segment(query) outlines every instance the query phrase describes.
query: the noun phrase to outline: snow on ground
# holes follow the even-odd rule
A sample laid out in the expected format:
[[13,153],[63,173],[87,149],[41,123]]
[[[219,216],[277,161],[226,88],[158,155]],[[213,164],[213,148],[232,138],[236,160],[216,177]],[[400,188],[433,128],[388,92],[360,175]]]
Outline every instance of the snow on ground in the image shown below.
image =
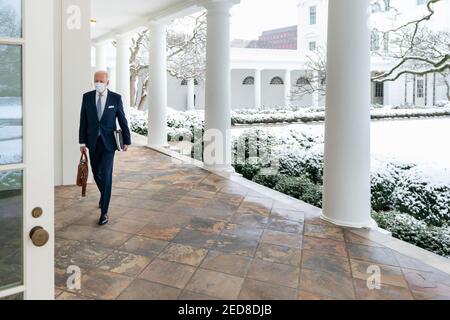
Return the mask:
[[[450,118],[435,118],[433,119],[401,120],[393,120],[373,121],[371,127],[371,147],[373,159],[372,166],[373,169],[389,160],[407,162],[418,164],[423,173],[430,176],[430,179],[435,179],[445,181],[450,185]],[[316,123],[314,124],[296,124],[268,126],[268,125],[261,126],[261,128],[270,130],[275,133],[281,134],[289,129],[297,129],[309,131],[315,135],[324,135],[324,123]],[[236,127],[231,131],[234,136],[239,135],[250,127]]]
[[[0,125],[0,165],[3,164],[17,163],[22,161],[22,126],[9,126],[1,127]],[[5,119],[21,119],[22,115],[21,98],[10,98],[0,97],[0,120]]]
[[18,119],[22,118],[22,109],[21,104],[22,106],[21,98],[11,97],[0,97],[0,119]]
[[20,140],[12,140],[10,141],[6,141],[0,142],[0,165],[4,164],[19,163],[22,161],[22,141]]

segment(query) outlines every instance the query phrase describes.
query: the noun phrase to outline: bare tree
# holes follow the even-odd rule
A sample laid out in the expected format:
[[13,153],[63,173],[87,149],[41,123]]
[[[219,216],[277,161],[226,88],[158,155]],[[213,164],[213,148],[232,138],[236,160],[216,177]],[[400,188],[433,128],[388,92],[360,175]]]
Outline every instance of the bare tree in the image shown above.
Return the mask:
[[[447,97],[450,101],[450,86],[448,78],[450,67],[450,33],[431,31],[425,25],[435,15],[434,5],[442,0],[429,0],[426,6],[427,10],[423,16],[395,27],[385,30],[373,29],[371,33],[384,35],[371,40],[387,42],[389,50],[372,51],[372,54],[382,56],[392,63],[392,67],[388,70],[375,73],[372,77],[372,82],[381,82],[394,81],[404,74],[417,75],[423,75],[435,73],[440,74],[447,89]],[[316,92],[325,95],[326,55],[325,50],[320,49],[308,56],[306,79],[299,82],[293,90],[292,97],[302,96]],[[396,20],[400,13],[395,7],[386,7],[386,2],[381,0],[371,0],[373,12],[384,11],[390,11],[391,19]]]
[[[206,12],[202,12],[192,16],[188,16],[175,22],[167,32],[167,52],[168,74],[181,80],[196,79],[197,81],[204,80],[205,76],[206,46]],[[132,106],[140,110],[144,109],[146,105],[148,83],[149,83],[148,67],[149,45],[149,30],[144,30],[136,35],[132,43],[130,50],[130,86],[132,101]]]
[[191,32],[180,32],[173,29],[169,29],[168,34],[168,71],[171,76],[184,80],[191,79],[204,80],[206,67],[206,35],[207,31],[206,24],[206,11],[197,16],[187,16],[185,24],[194,26]]
[[291,99],[295,100],[296,97],[300,97],[313,94],[313,93],[317,92],[321,95],[324,96],[326,92],[326,62],[327,64],[325,49],[322,47],[318,47],[315,51],[307,56],[306,68],[306,72],[298,80],[291,93]]
[[445,75],[450,68],[450,32],[437,32],[429,30],[425,24],[429,21],[435,13],[433,5],[442,0],[429,0],[426,7],[428,12],[423,16],[419,18],[392,29],[380,31],[385,35],[384,38],[389,38],[391,50],[386,53],[385,56],[395,61],[394,66],[389,70],[382,72],[375,76],[372,80],[376,82],[394,81],[404,74],[419,75],[424,75],[436,72]]

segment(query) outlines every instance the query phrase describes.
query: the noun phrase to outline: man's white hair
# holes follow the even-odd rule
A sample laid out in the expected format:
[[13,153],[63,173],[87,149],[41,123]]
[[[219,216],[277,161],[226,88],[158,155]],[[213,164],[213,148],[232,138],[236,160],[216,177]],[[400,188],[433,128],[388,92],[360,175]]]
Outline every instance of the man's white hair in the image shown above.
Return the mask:
[[95,72],[94,76],[101,75],[105,75],[108,80],[109,80],[109,73],[107,71],[103,70],[99,70]]

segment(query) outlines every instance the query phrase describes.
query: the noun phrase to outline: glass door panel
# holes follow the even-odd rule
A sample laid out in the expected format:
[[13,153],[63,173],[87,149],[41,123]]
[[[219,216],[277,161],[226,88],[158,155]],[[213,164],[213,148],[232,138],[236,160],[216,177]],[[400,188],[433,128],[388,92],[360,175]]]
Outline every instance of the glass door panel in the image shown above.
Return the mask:
[[24,249],[23,238],[24,220],[23,211],[24,199],[23,174],[24,170],[23,157],[23,103],[22,66],[23,62],[22,49],[23,44],[22,33],[22,0],[0,0],[0,299],[21,299],[23,295],[24,275]]
[[0,38],[22,38],[22,0],[0,0]]
[[22,80],[22,49],[21,45],[4,45],[0,44],[0,165],[22,163]]
[[4,171],[0,173],[0,291],[14,287],[23,285],[23,245],[22,241],[23,237],[23,216],[22,171]]

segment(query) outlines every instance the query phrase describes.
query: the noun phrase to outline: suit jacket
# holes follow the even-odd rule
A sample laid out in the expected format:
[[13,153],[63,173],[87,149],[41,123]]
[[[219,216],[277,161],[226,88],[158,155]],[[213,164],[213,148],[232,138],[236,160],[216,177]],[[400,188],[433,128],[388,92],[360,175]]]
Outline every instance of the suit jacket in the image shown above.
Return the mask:
[[85,144],[90,151],[95,151],[98,134],[100,129],[101,136],[106,149],[110,151],[115,151],[117,148],[114,136],[114,132],[116,129],[116,119],[117,119],[123,134],[124,145],[131,145],[131,136],[128,124],[124,111],[122,99],[120,95],[111,91],[108,91],[105,108],[100,122],[98,119],[96,103],[96,90],[83,94],[83,100],[81,109],[79,133],[79,144]]

